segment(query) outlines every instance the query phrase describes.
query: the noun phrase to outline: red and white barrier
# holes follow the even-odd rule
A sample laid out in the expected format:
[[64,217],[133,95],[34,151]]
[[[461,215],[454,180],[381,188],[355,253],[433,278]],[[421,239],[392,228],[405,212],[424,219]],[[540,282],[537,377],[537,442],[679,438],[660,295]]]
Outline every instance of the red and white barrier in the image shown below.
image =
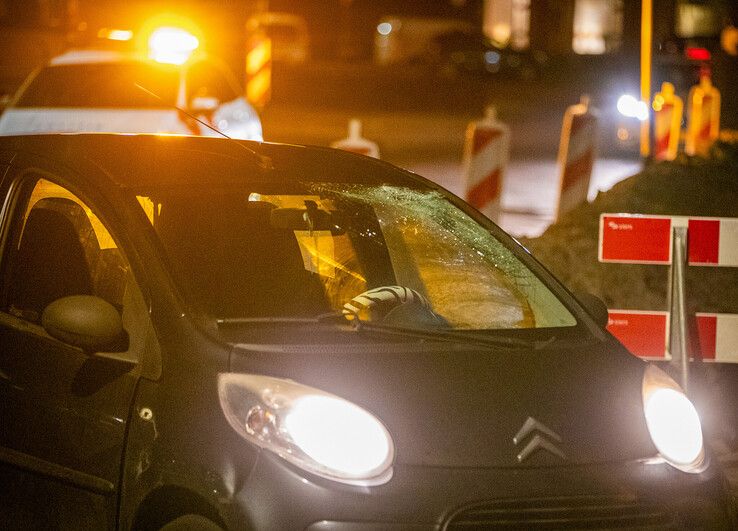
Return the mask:
[[738,267],[738,218],[721,218],[670,216],[650,216],[627,214],[602,214],[600,218],[598,256],[599,262],[658,264],[671,264],[672,254],[672,227],[688,227],[688,264],[695,266],[717,266]]
[[729,314],[696,313],[698,349],[693,350],[700,353],[703,361],[709,362],[738,363],[738,315]]
[[485,116],[483,120],[470,123],[467,128],[464,155],[465,200],[493,221],[498,222],[501,210],[501,198],[504,173],[508,160],[509,154],[510,132],[507,125],[497,121],[495,108],[491,106],[486,109]]
[[363,155],[379,158],[379,149],[377,144],[367,139],[362,137],[362,124],[360,120],[356,119],[349,120],[348,137],[331,143],[330,147]]
[[671,358],[668,353],[669,331],[669,312],[661,311],[613,310],[608,310],[609,315],[607,329],[613,335],[633,354],[646,359],[659,360],[670,360]]
[[[624,346],[636,356],[649,360],[670,361],[671,356],[668,350],[670,312],[658,311],[617,310],[608,310],[609,316],[607,328]],[[706,362],[738,363],[738,314],[697,313],[695,325],[696,333],[691,346],[692,358]]]
[[563,214],[585,202],[587,198],[594,161],[596,157],[596,151],[598,131],[598,118],[596,110],[589,107],[589,100],[588,96],[582,96],[580,103],[570,106],[566,111],[564,115],[558,158],[559,176],[559,196],[556,211],[557,220]]

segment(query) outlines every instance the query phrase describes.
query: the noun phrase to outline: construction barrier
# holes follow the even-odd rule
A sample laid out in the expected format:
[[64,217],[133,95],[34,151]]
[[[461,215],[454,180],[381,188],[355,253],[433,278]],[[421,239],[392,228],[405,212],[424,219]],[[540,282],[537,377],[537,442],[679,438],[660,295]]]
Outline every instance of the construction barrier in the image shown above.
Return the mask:
[[[738,218],[722,218],[667,216],[651,216],[624,214],[601,214],[600,221],[598,260],[604,262],[676,265],[676,251],[680,242],[676,237],[678,229],[684,231],[687,243],[682,260],[690,266],[717,266],[738,267]],[[650,359],[667,361],[672,359],[671,341],[674,336],[672,317],[685,320],[677,314],[684,309],[673,307],[670,311],[609,310],[608,330],[636,355]],[[683,333],[687,332],[681,355],[705,361],[738,363],[738,315],[696,313],[691,339],[685,322]],[[672,271],[671,284],[681,283],[680,290],[684,292],[684,276]]]
[[568,107],[564,115],[558,157],[559,179],[559,187],[557,205],[555,211],[557,220],[562,215],[583,203],[587,200],[593,164],[596,157],[596,152],[598,132],[598,118],[597,111],[589,107],[589,96],[583,95],[578,104]]
[[683,112],[683,100],[674,93],[674,85],[668,82],[663,82],[661,91],[656,94],[653,99],[654,121],[654,160],[674,160],[678,153],[680,135]]
[[269,100],[271,96],[272,64],[271,41],[262,30],[253,33],[247,42],[246,51],[246,63],[245,67],[246,77],[246,97],[248,101],[258,108],[263,108]]
[[725,218],[616,214],[601,214],[600,225],[598,257],[600,262],[632,263],[668,265],[672,263],[673,246],[672,241],[672,230],[677,227],[683,227],[688,230],[689,238],[687,253],[688,264],[692,266],[709,266],[738,267],[738,218]]
[[[669,349],[669,311],[645,311],[608,309],[609,316],[607,328],[629,351],[641,358],[659,361],[668,361],[672,359]],[[738,363],[738,314],[695,313],[694,326],[695,335],[690,343],[691,359],[705,362]]]
[[720,93],[712,84],[708,75],[701,75],[699,84],[691,87],[688,98],[689,119],[685,143],[685,152],[689,155],[708,156],[713,142],[719,137],[720,119],[720,110],[721,100]]
[[363,155],[379,158],[379,149],[377,144],[367,139],[362,137],[362,122],[357,119],[350,119],[348,127],[348,137],[331,143],[330,147]]
[[509,157],[510,131],[507,125],[497,120],[495,107],[489,105],[485,111],[485,115],[482,120],[469,123],[466,132],[466,137],[464,149],[464,162],[465,198],[468,203],[476,208],[494,222],[499,222],[504,173]]

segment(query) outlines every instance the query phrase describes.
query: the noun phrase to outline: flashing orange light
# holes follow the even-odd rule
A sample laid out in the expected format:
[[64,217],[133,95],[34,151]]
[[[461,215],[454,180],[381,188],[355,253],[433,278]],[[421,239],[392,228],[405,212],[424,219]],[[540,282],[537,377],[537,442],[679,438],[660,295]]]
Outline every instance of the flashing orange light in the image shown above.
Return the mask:
[[115,29],[107,28],[103,28],[98,31],[98,37],[110,40],[119,41],[130,41],[133,37],[133,33],[131,30]]
[[165,26],[158,28],[152,32],[148,40],[149,57],[157,62],[180,65],[186,62],[199,45],[199,39],[189,32],[181,28]]

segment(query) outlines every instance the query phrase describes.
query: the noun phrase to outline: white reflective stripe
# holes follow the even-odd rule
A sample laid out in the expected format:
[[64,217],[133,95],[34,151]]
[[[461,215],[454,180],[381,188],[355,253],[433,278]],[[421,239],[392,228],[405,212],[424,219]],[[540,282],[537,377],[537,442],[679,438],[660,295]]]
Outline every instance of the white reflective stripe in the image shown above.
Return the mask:
[[738,315],[730,314],[717,314],[715,345],[715,360],[719,362],[725,362],[738,363]]
[[503,167],[506,164],[507,142],[506,132],[491,140],[477,153],[473,154],[469,165],[468,174],[469,187],[472,187],[485,179],[496,170]]
[[720,219],[719,252],[718,265],[723,266],[738,267],[738,219],[732,218]]

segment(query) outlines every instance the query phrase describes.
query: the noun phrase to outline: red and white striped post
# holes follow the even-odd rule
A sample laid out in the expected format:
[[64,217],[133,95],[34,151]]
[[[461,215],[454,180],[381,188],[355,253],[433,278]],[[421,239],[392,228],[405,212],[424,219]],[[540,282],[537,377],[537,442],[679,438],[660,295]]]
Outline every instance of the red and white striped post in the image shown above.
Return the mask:
[[655,95],[652,106],[654,110],[654,160],[673,160],[677,157],[683,110],[683,101],[674,93],[674,85],[668,82],[663,82],[661,91]]
[[566,111],[564,115],[558,158],[559,176],[559,191],[556,209],[556,219],[586,201],[588,193],[591,175],[596,153],[598,130],[598,118],[597,111],[589,106],[589,97],[583,94],[578,104],[570,106]]
[[685,152],[689,155],[696,155],[705,156],[709,155],[711,145],[719,137],[721,96],[719,91],[712,84],[708,73],[703,71],[699,84],[691,88],[688,97],[689,119],[685,144]]
[[376,143],[362,137],[362,122],[356,118],[349,121],[348,134],[346,138],[331,143],[329,147],[340,149],[346,151],[376,158],[379,158],[379,149]]
[[465,198],[468,203],[476,208],[494,222],[498,222],[501,211],[501,198],[504,173],[509,158],[510,131],[507,125],[497,120],[495,107],[489,105],[485,111],[485,117],[480,121],[472,122],[467,126],[464,156]]

